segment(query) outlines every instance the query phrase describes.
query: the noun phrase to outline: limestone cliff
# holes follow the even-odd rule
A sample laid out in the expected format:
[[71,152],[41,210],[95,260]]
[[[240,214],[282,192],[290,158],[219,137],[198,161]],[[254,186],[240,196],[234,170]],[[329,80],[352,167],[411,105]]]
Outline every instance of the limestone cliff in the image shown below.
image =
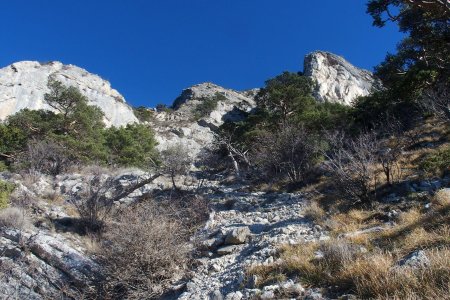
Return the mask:
[[359,96],[366,96],[374,89],[379,89],[381,85],[380,81],[374,77],[372,73],[363,69],[357,68],[342,57],[328,52],[320,51],[315,51],[306,56],[304,62],[304,74],[311,77],[316,84],[314,95],[317,100],[322,102],[326,101],[330,102],[334,102],[351,105],[353,100]]
[[64,65],[59,62],[40,63],[33,61],[21,61],[0,69],[0,121],[22,109],[26,108],[35,110],[40,109],[52,109],[44,102],[44,94],[48,92],[47,84],[48,78],[51,75],[65,84],[79,88],[80,92],[88,98],[89,104],[99,106],[105,114],[105,124],[108,126],[120,126],[139,121],[134,115],[131,107],[126,104],[124,98],[119,92],[112,88],[109,82],[96,75],[92,74],[81,68],[71,65]]

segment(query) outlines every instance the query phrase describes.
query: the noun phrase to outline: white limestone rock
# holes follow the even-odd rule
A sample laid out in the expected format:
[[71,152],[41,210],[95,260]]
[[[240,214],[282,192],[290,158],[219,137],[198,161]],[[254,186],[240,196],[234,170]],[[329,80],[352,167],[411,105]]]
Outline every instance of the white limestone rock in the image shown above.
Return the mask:
[[[156,112],[154,119],[151,124],[155,131],[159,150],[163,150],[175,145],[181,144],[187,149],[189,149],[189,155],[196,157],[204,149],[210,145],[214,137],[213,132],[227,120],[231,120],[235,121],[243,118],[243,112],[250,112],[256,105],[254,100],[255,90],[240,92],[224,88],[211,83],[202,83],[185,89],[173,104],[174,112]],[[201,103],[202,99],[214,97],[218,93],[222,94],[226,99],[218,102],[217,108],[213,110],[210,114],[195,121],[194,114],[195,107]]]
[[328,52],[320,51],[315,51],[306,56],[304,62],[304,74],[311,77],[316,84],[314,95],[317,100],[321,102],[327,102],[339,103],[347,105],[351,105],[354,100],[360,96],[368,96],[373,89],[381,89],[381,82],[370,72],[366,70],[358,68],[354,66],[342,57]]
[[47,84],[48,78],[51,75],[66,85],[74,86],[78,88],[82,94],[88,98],[90,105],[95,105],[101,108],[105,115],[105,124],[108,126],[122,126],[131,123],[138,122],[131,107],[127,105],[124,98],[119,92],[112,88],[109,82],[74,65],[64,65],[60,62],[41,63],[34,61],[21,61],[0,69],[0,121],[22,109],[27,108],[33,110],[44,109],[53,110],[44,102],[44,94],[48,92]]

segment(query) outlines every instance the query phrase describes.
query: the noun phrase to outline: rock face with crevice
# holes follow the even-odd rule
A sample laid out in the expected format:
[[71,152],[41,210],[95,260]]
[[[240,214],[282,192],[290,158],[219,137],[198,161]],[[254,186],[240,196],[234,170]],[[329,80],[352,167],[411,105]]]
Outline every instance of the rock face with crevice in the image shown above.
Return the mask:
[[315,51],[306,56],[304,62],[304,74],[311,77],[316,84],[314,96],[319,102],[328,102],[339,103],[347,105],[351,105],[354,100],[360,96],[366,96],[370,94],[372,90],[381,88],[381,82],[369,71],[356,67],[340,56],[328,52],[320,51]]
[[65,65],[60,62],[56,62],[42,63],[34,61],[22,61],[10,65],[4,68],[0,69],[0,121],[5,120],[9,116],[25,108],[33,110],[43,109],[54,110],[44,102],[44,94],[48,92],[47,84],[49,76],[53,76],[66,85],[77,87],[83,95],[87,97],[90,105],[95,105],[101,108],[104,113],[105,117],[104,121],[107,126],[122,126],[131,123],[138,122],[131,107],[127,105],[123,96],[116,90],[112,88],[109,82],[96,75],[90,73],[83,69],[73,65]]

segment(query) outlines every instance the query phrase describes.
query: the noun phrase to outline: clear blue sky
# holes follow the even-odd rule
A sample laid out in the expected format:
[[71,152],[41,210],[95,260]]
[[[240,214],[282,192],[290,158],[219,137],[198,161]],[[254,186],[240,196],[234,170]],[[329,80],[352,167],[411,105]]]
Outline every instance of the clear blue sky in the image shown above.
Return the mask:
[[57,61],[80,66],[107,79],[133,105],[153,106],[158,103],[171,103],[180,93],[182,89],[194,84],[208,81],[230,88],[241,90],[262,86],[265,80],[278,74],[285,70],[296,71],[302,70],[304,55],[314,50],[326,50],[342,55],[352,63],[370,70],[385,57],[386,52],[393,51],[401,35],[394,26],[381,29],[372,27],[370,18],[365,12],[366,1],[361,0],[136,0],[1,0],[0,30],[1,46],[0,67],[20,60]]

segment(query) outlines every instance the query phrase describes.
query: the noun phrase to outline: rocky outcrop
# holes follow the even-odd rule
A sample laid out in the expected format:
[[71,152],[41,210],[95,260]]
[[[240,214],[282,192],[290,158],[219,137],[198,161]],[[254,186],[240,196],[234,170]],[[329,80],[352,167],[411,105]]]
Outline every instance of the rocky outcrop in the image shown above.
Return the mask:
[[322,102],[329,101],[327,102],[339,103],[347,105],[351,105],[353,100],[360,96],[368,96],[372,90],[381,88],[381,84],[379,80],[375,78],[373,74],[366,70],[358,68],[354,66],[342,57],[328,52],[320,51],[315,51],[306,56],[304,62],[304,74],[312,78],[316,85],[314,95],[317,100]]
[[75,299],[81,297],[79,290],[85,288],[97,280],[101,275],[101,268],[85,254],[81,247],[77,246],[75,242],[54,233],[33,229],[23,230],[2,228],[0,232],[0,250],[1,254],[0,261],[0,288],[2,292],[2,299]]
[[[252,110],[256,105],[254,100],[255,90],[240,92],[224,88],[211,83],[202,83],[185,89],[175,101],[173,105],[174,110],[171,112],[155,112],[154,120],[150,123],[156,132],[156,136],[159,144],[158,147],[161,151],[173,145],[181,144],[187,149],[189,149],[189,154],[194,157],[203,149],[211,143],[213,139],[213,131],[227,120],[236,121],[242,119],[246,113]],[[213,99],[217,94],[221,95],[216,107],[212,112],[207,115],[196,118],[195,113],[195,108],[207,99]]]
[[95,105],[101,108],[105,116],[105,124],[108,126],[120,126],[139,121],[134,115],[132,108],[127,105],[124,98],[119,92],[112,88],[109,82],[96,75],[92,74],[81,68],[71,65],[64,65],[59,62],[40,63],[35,61],[24,61],[15,63],[0,70],[0,121],[24,108],[35,110],[40,109],[44,109],[53,110],[44,102],[44,94],[48,92],[47,84],[48,78],[51,75],[64,84],[77,87],[83,95],[87,97],[90,105]]

